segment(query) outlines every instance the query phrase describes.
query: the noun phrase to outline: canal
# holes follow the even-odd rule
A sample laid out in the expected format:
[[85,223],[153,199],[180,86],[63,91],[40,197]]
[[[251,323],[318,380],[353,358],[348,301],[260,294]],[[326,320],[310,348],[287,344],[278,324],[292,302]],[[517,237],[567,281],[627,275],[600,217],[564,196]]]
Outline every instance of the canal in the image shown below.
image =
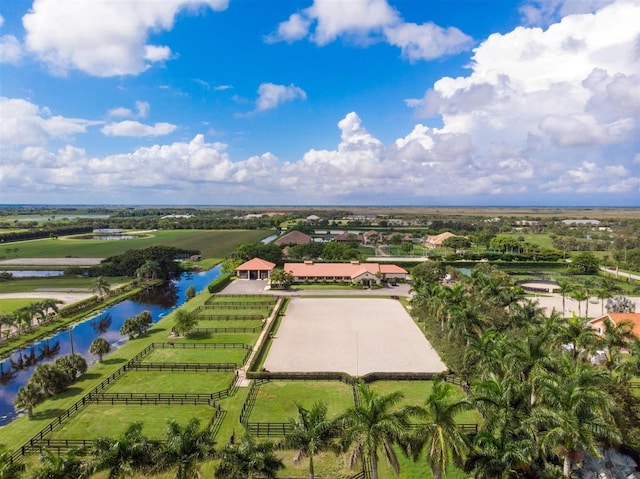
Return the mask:
[[18,416],[13,407],[13,401],[20,387],[27,383],[37,365],[55,360],[59,355],[67,355],[73,352],[82,354],[90,365],[97,361],[97,357],[88,352],[91,342],[100,335],[112,344],[112,350],[127,341],[127,336],[120,335],[119,330],[125,320],[146,310],[151,312],[154,323],[186,301],[186,289],[193,284],[197,293],[202,291],[214,280],[220,276],[220,264],[213,269],[203,272],[185,272],[176,280],[168,282],[158,287],[149,289],[132,298],[106,308],[96,315],[63,331],[25,347],[15,352],[8,358],[0,362],[0,426],[8,424]]

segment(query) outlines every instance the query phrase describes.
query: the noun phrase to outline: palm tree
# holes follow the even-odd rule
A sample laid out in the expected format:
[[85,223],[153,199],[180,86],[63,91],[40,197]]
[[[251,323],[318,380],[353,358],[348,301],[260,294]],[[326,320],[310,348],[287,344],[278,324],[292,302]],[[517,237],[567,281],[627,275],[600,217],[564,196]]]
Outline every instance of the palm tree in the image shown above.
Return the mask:
[[432,392],[426,400],[424,407],[412,407],[409,413],[421,420],[410,442],[415,461],[422,450],[426,448],[426,460],[435,479],[441,479],[452,462],[461,466],[469,447],[469,441],[456,422],[455,417],[461,412],[470,408],[470,404],[466,399],[458,400],[453,386],[440,379],[436,379],[433,384]]
[[9,327],[14,324],[14,318],[11,314],[5,313],[0,312],[0,343],[2,340],[2,326],[6,326],[5,325]]
[[633,331],[633,323],[627,321],[623,321],[617,324],[607,318],[604,322],[605,327],[602,342],[607,351],[606,357],[607,361],[606,365],[611,373],[618,365],[620,361],[620,355],[621,349],[625,348],[628,343],[632,342],[635,338]]
[[184,479],[198,477],[198,467],[197,463],[205,459],[213,457],[215,444],[213,431],[210,426],[200,430],[200,422],[197,418],[193,418],[184,426],[182,426],[174,420],[169,421],[166,432],[167,436],[167,442],[162,451],[161,458],[162,465],[169,467],[176,465],[174,479]]
[[61,455],[55,454],[46,449],[42,451],[40,457],[42,465],[31,474],[30,479],[81,479],[90,477],[91,470],[88,463],[79,459],[80,449],[72,449]]
[[583,362],[574,362],[569,355],[564,354],[561,359],[557,371],[547,374],[540,384],[540,403],[532,412],[528,422],[539,431],[541,449],[546,454],[559,454],[563,460],[563,476],[568,479],[571,475],[572,466],[576,456],[584,451],[599,458],[598,446],[604,442],[614,444],[620,441],[621,437],[612,415],[614,404],[610,395],[602,388],[608,379],[605,372]]
[[16,461],[12,460],[10,451],[0,450],[0,479],[19,479],[21,472],[24,468],[24,466]]
[[98,355],[99,359],[99,362],[102,362],[103,356],[109,352],[111,348],[111,344],[105,339],[101,337],[97,337],[99,338],[94,339],[89,347],[89,351],[91,354]]
[[314,479],[315,475],[314,462],[314,456],[320,452],[334,448],[334,440],[340,433],[337,422],[327,419],[327,406],[322,402],[315,402],[309,411],[301,405],[296,403],[297,409],[297,417],[289,420],[291,427],[291,431],[285,435],[285,446],[297,450],[293,459],[294,464],[298,464],[303,458],[309,457],[309,479]]
[[570,294],[571,293],[573,289],[571,283],[565,280],[560,280],[558,281],[559,291],[562,297],[562,315],[564,318],[566,309],[565,304],[566,296]]
[[360,382],[357,387],[359,401],[356,406],[347,410],[340,420],[344,429],[343,446],[344,450],[353,445],[350,457],[350,464],[353,468],[357,462],[371,461],[373,479],[378,479],[378,471],[379,453],[381,449],[387,460],[391,465],[396,475],[400,473],[399,462],[393,446],[406,439],[409,426],[407,411],[395,408],[403,397],[401,392],[394,392],[384,395],[380,395],[369,389],[365,383]]
[[16,409],[26,409],[29,420],[33,418],[33,408],[40,403],[43,399],[41,388],[31,382],[28,382],[18,390],[18,392],[13,402]]
[[98,297],[101,298],[106,295],[110,294],[110,287],[107,281],[101,276],[94,278],[91,287],[91,291],[98,294]]
[[578,290],[574,290],[570,293],[570,297],[578,302],[578,316],[582,318],[581,311],[581,305],[582,301],[586,301],[589,297],[586,291],[581,289],[576,289]]
[[162,270],[160,265],[157,261],[151,260],[146,260],[136,271],[135,273],[138,278],[145,281],[155,280],[161,273]]
[[579,357],[586,359],[596,348],[598,340],[594,330],[581,318],[574,313],[572,317],[564,320],[562,329],[559,333],[558,338],[563,344],[571,344],[572,347],[571,354],[576,361]]
[[108,470],[108,479],[119,479],[136,473],[150,471],[155,467],[155,452],[161,449],[158,441],[152,441],[142,434],[142,422],[134,422],[128,426],[123,435],[117,439],[105,438],[99,438],[94,442],[93,453],[95,458],[94,467],[96,471]]
[[277,478],[277,472],[285,467],[282,461],[275,455],[273,442],[262,442],[257,444],[250,436],[246,435],[239,444],[229,443],[220,453],[221,461],[215,471],[215,477],[218,479],[249,479],[260,478],[273,479]]

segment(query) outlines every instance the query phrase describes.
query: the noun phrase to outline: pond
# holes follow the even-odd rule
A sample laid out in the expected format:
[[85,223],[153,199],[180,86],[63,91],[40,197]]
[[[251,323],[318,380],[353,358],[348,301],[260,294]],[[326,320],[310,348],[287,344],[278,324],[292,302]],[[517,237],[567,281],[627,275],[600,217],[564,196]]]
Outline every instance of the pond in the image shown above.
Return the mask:
[[0,363],[0,426],[8,424],[17,417],[12,402],[20,387],[27,383],[36,366],[41,363],[54,361],[57,356],[78,353],[83,355],[91,365],[98,359],[88,351],[91,342],[100,335],[112,344],[112,350],[127,341],[127,336],[120,335],[119,330],[125,320],[146,310],[151,312],[154,323],[171,311],[186,302],[186,289],[193,284],[198,293],[202,291],[214,280],[220,276],[220,264],[211,270],[197,273],[183,273],[178,280],[168,282],[159,287],[149,289],[132,298],[107,308],[98,314],[68,329],[14,352],[10,357]]
[[11,273],[14,278],[19,278],[42,277],[53,277],[62,276],[64,273],[64,271],[58,270],[18,270],[20,271],[15,270],[13,271],[0,271],[0,273],[5,272]]

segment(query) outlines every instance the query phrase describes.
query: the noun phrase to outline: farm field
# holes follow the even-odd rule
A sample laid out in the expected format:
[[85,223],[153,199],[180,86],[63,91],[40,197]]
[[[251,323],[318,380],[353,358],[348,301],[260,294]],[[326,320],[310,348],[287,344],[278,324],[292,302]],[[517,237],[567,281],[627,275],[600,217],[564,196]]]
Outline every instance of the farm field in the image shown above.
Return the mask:
[[110,386],[106,391],[110,393],[137,393],[141,392],[158,393],[170,392],[196,394],[213,393],[226,389],[235,377],[233,372],[219,372],[201,371],[195,372],[149,371],[129,371]]
[[7,260],[19,258],[63,258],[69,256],[73,257],[102,258],[123,253],[130,249],[140,249],[160,245],[201,251],[202,257],[213,257],[220,258],[231,252],[239,243],[259,241],[272,233],[266,230],[168,230],[166,231],[151,231],[146,236],[134,239],[117,241],[105,240],[74,239],[73,237],[61,237],[57,239],[40,239],[11,243],[7,243],[4,249],[0,248],[0,255],[4,256]]

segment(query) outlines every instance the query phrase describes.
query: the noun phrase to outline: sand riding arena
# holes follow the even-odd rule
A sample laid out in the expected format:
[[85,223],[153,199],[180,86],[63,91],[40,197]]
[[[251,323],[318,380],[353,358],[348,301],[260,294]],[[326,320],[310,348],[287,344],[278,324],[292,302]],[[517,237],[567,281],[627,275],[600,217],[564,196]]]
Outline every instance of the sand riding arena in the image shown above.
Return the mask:
[[427,372],[438,373],[448,369],[398,300],[373,298],[309,298],[293,297],[289,303],[264,365],[265,369],[272,372],[344,372],[357,377],[373,372]]

